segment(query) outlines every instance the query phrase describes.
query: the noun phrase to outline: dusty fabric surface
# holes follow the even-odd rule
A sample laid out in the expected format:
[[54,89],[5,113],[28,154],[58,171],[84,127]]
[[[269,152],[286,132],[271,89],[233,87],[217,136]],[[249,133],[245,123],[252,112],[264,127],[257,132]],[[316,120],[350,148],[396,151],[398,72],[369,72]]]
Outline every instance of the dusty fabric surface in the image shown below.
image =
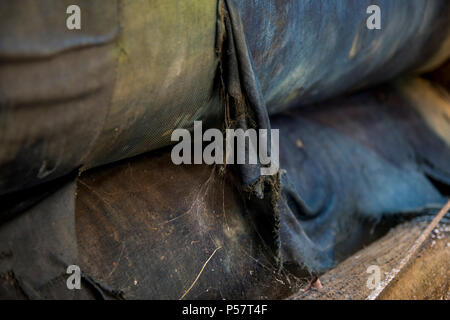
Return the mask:
[[76,183],[71,181],[28,211],[12,220],[2,224],[0,228],[0,296],[8,299],[23,298],[33,299],[46,298],[80,298],[79,292],[66,289],[66,269],[68,265],[77,264],[77,255],[78,249],[76,241],[74,213]]
[[450,259],[450,251],[446,246],[448,239],[448,223],[442,223],[435,229],[442,233],[439,237],[431,236],[423,245],[418,254],[411,257],[408,264],[398,274],[399,265],[431,221],[418,221],[414,220],[403,223],[391,230],[387,234],[364,249],[357,252],[334,268],[320,277],[322,286],[321,290],[298,291],[288,299],[303,300],[364,300],[369,298],[374,290],[367,287],[367,267],[373,265],[378,265],[382,273],[382,281],[395,272],[396,275],[378,296],[376,300],[444,300],[448,299],[449,286],[448,279]]
[[66,29],[65,13],[70,1],[21,1],[3,1],[0,5],[0,168],[0,194],[25,189],[70,173],[83,165],[103,125],[108,111],[114,84],[116,59],[115,44],[119,31],[117,20],[117,8],[90,1],[80,1],[79,4],[90,12],[85,18],[82,32],[74,33]]
[[184,299],[276,298],[291,292],[298,282],[295,276],[279,271],[270,251],[257,233],[255,222],[246,211],[240,190],[240,182],[231,172],[223,175],[218,167],[205,165],[187,166],[175,166],[170,161],[170,150],[164,150],[93,171],[82,176],[78,183],[78,195],[76,211],[76,221],[80,266],[98,282],[122,292],[125,299]]

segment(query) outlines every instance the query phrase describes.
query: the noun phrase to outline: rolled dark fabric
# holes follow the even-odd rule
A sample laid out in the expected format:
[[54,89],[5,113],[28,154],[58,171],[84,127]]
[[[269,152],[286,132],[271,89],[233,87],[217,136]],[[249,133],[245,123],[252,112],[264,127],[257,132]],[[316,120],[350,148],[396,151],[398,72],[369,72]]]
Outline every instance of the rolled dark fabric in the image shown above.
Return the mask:
[[[106,2],[78,1],[44,1],[20,0],[2,2],[0,13],[0,194],[27,188],[79,169],[85,169],[126,158],[170,144],[170,134],[174,128],[192,128],[194,120],[214,121],[224,113],[218,90],[219,40],[222,35],[220,1],[201,0],[173,1],[110,1]],[[387,79],[406,71],[430,69],[448,58],[450,38],[449,3],[443,0],[425,1],[378,1],[382,14],[382,30],[368,30],[365,25],[369,1],[267,1],[227,1],[242,22],[242,33],[234,36],[246,42],[253,73],[268,112],[273,114],[291,106],[309,103]],[[67,30],[65,9],[73,3],[81,8],[82,30]]]

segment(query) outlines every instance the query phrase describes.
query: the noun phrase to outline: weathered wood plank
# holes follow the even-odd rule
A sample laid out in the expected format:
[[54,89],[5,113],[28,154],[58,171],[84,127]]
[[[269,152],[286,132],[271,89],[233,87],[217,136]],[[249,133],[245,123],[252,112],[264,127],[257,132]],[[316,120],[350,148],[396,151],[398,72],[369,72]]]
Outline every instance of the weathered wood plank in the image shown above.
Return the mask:
[[[448,299],[450,282],[450,229],[448,225],[442,223],[435,229],[440,219],[449,209],[450,203],[446,205],[431,223],[414,221],[405,223],[393,229],[385,236],[364,249],[358,252],[321,277],[322,289],[302,290],[288,299]],[[381,283],[376,289],[371,289],[367,284],[370,275],[367,271],[368,267],[373,265],[378,266],[381,271]],[[434,229],[434,233],[430,232]]]

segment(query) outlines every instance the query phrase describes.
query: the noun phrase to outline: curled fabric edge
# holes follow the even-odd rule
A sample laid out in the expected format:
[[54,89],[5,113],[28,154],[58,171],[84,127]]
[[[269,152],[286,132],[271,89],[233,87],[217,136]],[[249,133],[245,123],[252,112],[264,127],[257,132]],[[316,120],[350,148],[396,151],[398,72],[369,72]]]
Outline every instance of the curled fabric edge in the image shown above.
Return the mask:
[[[266,129],[268,134],[268,156],[271,149],[270,140],[270,121],[258,80],[255,75],[252,61],[245,38],[241,18],[231,0],[218,0],[218,13],[216,50],[219,61],[219,77],[221,98],[224,110],[225,129]],[[273,235],[265,239],[274,254],[276,265],[281,266],[280,256],[279,225],[280,221],[277,206],[280,196],[279,192],[281,184],[279,172],[272,176],[262,176],[260,170],[262,166],[258,160],[258,164],[242,164],[237,166],[241,179],[243,190],[246,195],[246,207],[250,214],[254,213],[256,207],[264,208],[262,220],[269,219],[269,229],[262,233],[268,233]],[[247,155],[250,147],[245,143],[245,151]]]
[[[291,226],[280,219],[281,214],[295,217],[307,212],[297,213],[291,211],[284,194],[299,197],[289,180],[285,171],[278,169],[277,173],[270,176],[262,175],[260,170],[263,166],[258,160],[258,164],[242,164],[238,165],[247,210],[255,219],[265,243],[273,253],[279,272],[283,269],[284,257],[294,256],[288,263],[294,262],[311,273],[320,272],[333,267],[333,260],[332,248],[323,249],[316,246],[302,229],[299,223]],[[224,109],[225,129],[266,129],[268,133],[268,156],[271,151],[270,120],[259,82],[255,74],[251,55],[247,45],[241,18],[232,0],[219,0],[218,5],[218,16],[216,42],[216,50],[219,61],[220,90],[222,102]],[[300,252],[291,252],[289,244],[290,240],[303,245],[291,247],[296,251],[300,248]],[[282,241],[282,233],[289,234],[286,238],[287,242]],[[305,205],[296,208],[302,210],[309,211]],[[248,154],[248,143],[244,150]]]

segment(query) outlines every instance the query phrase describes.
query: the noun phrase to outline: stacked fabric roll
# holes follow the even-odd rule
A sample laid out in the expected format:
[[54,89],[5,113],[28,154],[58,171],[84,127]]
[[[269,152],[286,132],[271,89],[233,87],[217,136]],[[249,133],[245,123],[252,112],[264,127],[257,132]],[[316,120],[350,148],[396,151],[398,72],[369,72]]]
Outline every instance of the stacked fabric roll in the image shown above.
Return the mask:
[[[442,74],[430,81],[417,76],[442,66],[450,55],[450,2],[443,0],[381,0],[376,2],[382,12],[381,29],[368,29],[366,25],[368,1],[233,1],[229,0],[143,1],[42,1],[22,0],[0,3],[0,251],[5,257],[0,259],[0,295],[24,298],[70,297],[179,298],[235,298],[284,297],[295,289],[298,278],[308,273],[322,273],[375,237],[367,233],[385,219],[431,214],[444,203],[450,181],[450,100]],[[170,160],[171,133],[178,128],[193,129],[194,120],[222,130],[227,126],[227,112],[236,128],[279,128],[281,170],[271,177],[261,177],[253,166],[174,165]],[[86,286],[82,291],[68,291],[65,284],[66,266],[80,264]],[[73,3],[81,8],[81,30],[66,29],[66,8]],[[209,271],[191,288],[197,270],[210,257]]]

